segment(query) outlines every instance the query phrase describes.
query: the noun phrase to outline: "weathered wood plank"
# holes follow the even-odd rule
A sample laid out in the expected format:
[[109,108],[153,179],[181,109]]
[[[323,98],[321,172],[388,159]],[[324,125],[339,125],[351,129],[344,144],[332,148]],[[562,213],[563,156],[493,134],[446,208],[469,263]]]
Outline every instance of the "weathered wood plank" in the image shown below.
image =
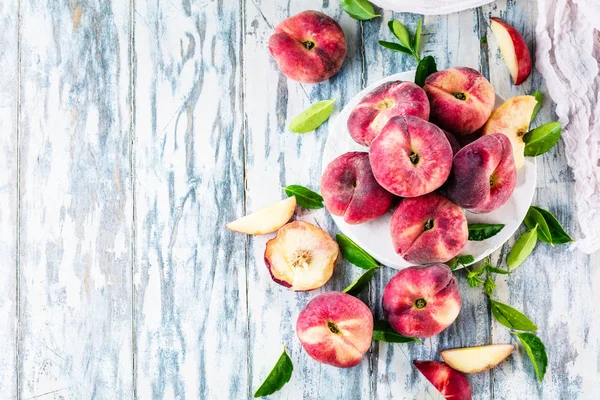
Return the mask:
[[[362,64],[360,24],[344,13],[338,3],[309,0],[296,4],[263,0],[245,2],[245,104],[247,124],[246,146],[247,150],[247,209],[251,211],[271,203],[285,196],[280,187],[291,184],[299,184],[318,190],[321,176],[321,158],[328,131],[327,123],[312,133],[300,135],[289,132],[287,128],[291,119],[313,103],[324,99],[339,98],[335,106],[337,111],[361,89]],[[370,380],[371,368],[366,356],[361,365],[350,369],[340,369],[317,363],[304,352],[295,334],[295,325],[299,313],[309,300],[324,291],[341,290],[360,274],[360,269],[340,261],[337,265],[332,279],[322,289],[306,293],[294,293],[272,281],[264,264],[263,256],[268,235],[250,238],[248,261],[248,305],[249,343],[251,394],[256,390],[273,365],[284,343],[287,347],[295,366],[293,378],[276,397],[281,399],[318,398],[339,399],[372,398]],[[341,71],[330,80],[316,85],[303,85],[287,79],[280,73],[267,48],[268,39],[276,25],[282,20],[307,9],[320,10],[340,22],[347,38],[348,54]],[[308,217],[301,212],[297,217],[315,221],[332,235],[336,232],[335,226],[325,210],[318,210]],[[336,110],[329,123],[337,117]]]
[[[435,390],[412,366],[412,361],[416,359],[439,359],[439,351],[446,348],[487,343],[489,339],[489,318],[484,296],[480,291],[470,289],[466,283],[465,271],[457,272],[463,299],[463,308],[455,324],[438,336],[427,340],[423,346],[415,344],[404,345],[379,343],[375,345],[374,362],[376,381],[376,393],[379,398],[390,398],[405,399],[442,398]],[[428,16],[424,18],[424,26],[422,40],[422,56],[431,55],[436,59],[439,70],[452,66],[466,66],[478,69],[481,62],[477,14],[476,9],[446,16]],[[387,21],[394,19],[401,20],[413,33],[420,15],[395,13],[385,11],[381,20],[369,25],[365,30],[364,45],[368,68],[367,74],[367,84],[371,84],[385,76],[398,72],[416,68],[416,63],[410,56],[384,49],[376,42],[380,40],[395,40],[387,27]],[[381,299],[384,287],[396,271],[387,267],[382,272],[372,290],[371,300],[376,308],[376,318],[383,318]],[[488,392],[490,385],[489,374],[485,373],[469,377],[475,393],[483,394]]]
[[3,319],[0,329],[0,384],[2,395],[8,399],[17,398],[17,217],[18,213],[17,174],[17,107],[18,85],[18,2],[0,3],[0,43],[4,44],[0,49],[0,172],[0,221],[0,276],[0,313]]
[[162,398],[242,399],[248,391],[247,370],[245,238],[225,229],[224,224],[243,213],[244,193],[241,32],[241,11],[237,0],[207,2],[138,0],[136,4],[135,25],[135,159],[136,233],[135,290],[136,391],[139,399]]
[[[498,286],[494,298],[525,312],[539,327],[538,334],[546,345],[549,361],[548,370],[543,383],[538,383],[530,362],[522,348],[506,362],[492,370],[493,380],[492,393],[496,399],[515,398],[570,399],[579,398],[595,398],[600,388],[598,356],[600,352],[600,333],[597,322],[600,318],[600,274],[597,268],[600,264],[600,254],[589,256],[577,251],[570,251],[567,245],[553,247],[540,242],[530,258],[508,278],[498,278]],[[576,206],[572,175],[566,163],[564,144],[560,142],[555,148],[537,159],[538,184],[533,203],[553,212],[568,231],[577,237],[578,229],[574,211]],[[545,104],[534,124],[539,125],[556,119],[542,76],[535,70],[527,81],[518,87],[513,85],[492,33],[488,29],[490,79],[499,93],[506,98],[517,95],[529,94],[539,88],[545,95]],[[534,55],[537,8],[536,2],[518,2],[500,0],[483,8],[483,14],[487,22],[490,15],[499,16],[517,28],[523,35]],[[508,329],[495,322],[491,325],[494,343],[515,342]],[[513,237],[503,249],[504,257],[515,241]]]
[[20,317],[21,335],[19,369],[21,398],[29,398],[49,393],[56,398],[75,399],[107,398],[124,399],[132,397],[131,303],[132,218],[130,105],[129,101],[130,13],[127,2],[86,1],[78,2],[22,1],[21,56],[20,189]]

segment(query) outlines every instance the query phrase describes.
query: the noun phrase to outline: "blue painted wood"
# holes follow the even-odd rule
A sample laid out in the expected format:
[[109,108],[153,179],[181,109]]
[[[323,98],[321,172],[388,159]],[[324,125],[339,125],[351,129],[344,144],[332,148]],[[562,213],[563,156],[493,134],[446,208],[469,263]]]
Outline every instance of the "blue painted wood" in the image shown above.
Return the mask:
[[18,41],[18,4],[14,2],[3,3],[0,6],[0,43],[6,44],[0,47],[0,207],[0,275],[0,315],[2,319],[0,326],[0,383],[3,398],[12,399],[17,397],[17,273],[17,234],[18,200],[17,184],[18,176],[17,142],[18,70],[18,49],[16,45]]

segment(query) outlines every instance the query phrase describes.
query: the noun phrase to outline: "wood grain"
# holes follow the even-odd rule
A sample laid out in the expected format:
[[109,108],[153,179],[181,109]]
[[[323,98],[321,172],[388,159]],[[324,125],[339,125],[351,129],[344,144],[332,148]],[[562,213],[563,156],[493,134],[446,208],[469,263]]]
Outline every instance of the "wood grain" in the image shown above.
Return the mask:
[[[337,2],[305,1],[300,4],[265,1],[246,2],[244,53],[246,137],[247,207],[250,212],[286,196],[280,188],[292,184],[300,184],[318,191],[321,174],[321,157],[327,134],[328,122],[314,132],[298,136],[287,129],[292,118],[317,101],[337,98],[336,109],[329,122],[334,120],[342,106],[361,89],[364,60],[361,51],[360,24],[344,13]],[[367,361],[352,369],[338,369],[315,362],[304,352],[295,334],[295,324],[299,313],[308,301],[324,291],[341,290],[361,274],[359,269],[341,261],[337,265],[332,280],[321,289],[306,293],[294,293],[272,281],[263,260],[266,241],[273,235],[250,237],[248,259],[248,314],[251,393],[255,391],[272,367],[283,345],[287,346],[295,366],[292,380],[274,397],[285,399],[305,398],[309,399],[326,398],[335,399],[372,398],[370,381],[371,367]],[[282,75],[267,49],[268,39],[278,22],[307,9],[320,10],[339,21],[346,35],[348,46],[348,56],[341,71],[330,80],[316,85],[299,84]],[[324,209],[309,213],[299,209],[296,217],[315,223],[330,233],[335,234],[335,226]]]
[[130,25],[129,8],[125,2],[86,1],[80,2],[22,1],[20,40],[21,44],[20,125],[20,326],[21,330],[19,371],[21,399],[41,396],[70,399],[123,399],[132,397],[131,301],[132,217],[129,57]]
[[0,313],[2,320],[0,327],[0,385],[3,397],[10,399],[17,398],[17,298],[17,254],[18,182],[17,134],[18,68],[18,2],[3,2],[0,6],[0,43],[7,44],[0,47],[0,172],[0,251],[0,277]]
[[202,2],[146,1],[136,1],[135,20],[135,193],[136,201],[135,320],[136,394],[139,399],[162,398],[242,399],[248,393],[246,296],[245,237],[226,230],[224,225],[244,212],[244,185],[241,34],[241,11],[237,1]]
[[[539,329],[537,333],[545,344],[549,360],[548,370],[543,383],[538,383],[529,360],[521,346],[507,362],[492,370],[493,385],[491,389],[494,398],[587,399],[595,398],[600,389],[598,356],[600,352],[600,332],[598,324],[600,320],[600,274],[597,267],[600,263],[600,254],[588,256],[580,252],[569,250],[568,245],[552,247],[539,242],[532,255],[520,268],[507,278],[498,278],[498,289],[494,295],[495,299],[509,304],[522,311],[536,323]],[[533,203],[551,211],[574,237],[578,237],[578,228],[575,218],[575,197],[572,174],[567,166],[563,142],[559,141],[558,145],[549,152],[538,158],[538,183]],[[512,85],[509,73],[503,61],[494,36],[488,28],[489,60],[490,80],[500,95],[506,98],[518,95],[529,94],[539,88],[543,93],[546,101],[533,126],[556,120],[552,105],[541,75],[535,69],[529,79],[519,86]],[[500,0],[481,9],[486,21],[490,15],[502,17],[522,33],[533,56],[535,41],[536,4],[532,2],[518,2]],[[507,329],[493,320],[491,336],[494,343],[517,342]],[[502,248],[501,257],[503,262],[517,235]]]

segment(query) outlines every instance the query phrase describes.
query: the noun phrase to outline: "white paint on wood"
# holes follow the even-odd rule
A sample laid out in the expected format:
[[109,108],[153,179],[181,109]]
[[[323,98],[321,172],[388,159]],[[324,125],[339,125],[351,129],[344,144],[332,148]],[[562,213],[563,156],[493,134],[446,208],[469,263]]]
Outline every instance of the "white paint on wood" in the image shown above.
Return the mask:
[[20,188],[20,352],[19,369],[21,398],[28,398],[50,392],[53,396],[68,399],[122,399],[132,397],[131,270],[132,203],[130,156],[129,57],[130,24],[129,8],[125,2],[86,1],[82,4],[49,1],[21,2],[21,55]]
[[18,4],[14,2],[3,2],[0,6],[0,43],[5,44],[0,47],[0,234],[0,315],[2,319],[0,326],[0,385],[3,397],[10,399],[17,398],[17,255],[17,178],[17,107],[18,85],[18,48],[17,44],[18,26]]

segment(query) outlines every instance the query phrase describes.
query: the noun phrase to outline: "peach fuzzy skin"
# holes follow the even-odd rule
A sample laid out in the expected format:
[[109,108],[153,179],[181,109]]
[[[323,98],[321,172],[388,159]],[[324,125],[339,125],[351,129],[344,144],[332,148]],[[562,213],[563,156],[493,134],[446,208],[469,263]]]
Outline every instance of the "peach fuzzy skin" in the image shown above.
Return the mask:
[[457,139],[454,135],[447,131],[446,130],[442,130],[444,133],[451,147],[453,155],[455,155],[461,148],[461,146]]
[[455,155],[451,174],[446,186],[448,197],[457,204],[473,213],[488,213],[497,209],[506,203],[516,188],[517,174],[510,140],[503,134],[486,135],[466,146]]
[[491,113],[495,104],[495,92],[489,81],[476,70],[464,67],[455,67],[434,73],[426,79],[424,89],[429,99],[431,111],[430,120],[441,128],[447,130],[456,135],[467,135],[473,133],[484,125]]
[[332,276],[339,251],[338,243],[323,230],[309,223],[297,220],[286,224],[277,232],[277,236],[267,242],[264,257],[265,263],[274,281],[295,291],[309,291],[323,286]]
[[434,264],[429,266],[419,267],[410,267],[400,271],[389,281],[384,290],[382,304],[385,315],[392,328],[403,335],[411,337],[430,337],[438,334],[454,322],[460,311],[462,304],[461,296],[456,279],[449,267],[443,264]]
[[269,38],[269,50],[284,74],[290,79],[304,83],[316,83],[321,82],[329,78],[339,71],[346,55],[346,40],[342,28],[334,19],[320,12],[314,11],[305,11],[284,20],[276,27],[275,33]]
[[326,207],[331,214],[343,217],[345,222],[352,224],[359,224],[376,219],[388,212],[395,197],[383,188],[375,179],[371,170],[368,152],[348,152],[334,159],[327,167],[321,180],[321,191]]
[[472,391],[467,377],[462,373],[453,369],[445,363],[438,361],[420,361],[416,360],[412,363],[438,391],[443,395],[445,399],[452,400],[472,400]]
[[432,193],[427,195],[415,198],[404,199],[393,213],[390,223],[390,231],[395,251],[407,261],[416,264],[422,264],[440,262],[446,262],[460,253],[466,245],[468,238],[468,225],[463,210],[458,206],[439,193]]
[[352,367],[358,365],[362,358],[363,354],[367,352],[371,345],[373,328],[373,317],[369,308],[356,297],[340,292],[328,292],[320,295],[309,302],[299,315],[296,326],[296,333],[303,347],[310,357],[319,362],[342,368]]
[[429,101],[425,92],[422,88],[411,82],[393,81],[385,83],[368,93],[353,109],[347,121],[347,127],[353,139],[358,143],[365,146],[369,146],[373,140],[391,118],[398,116],[412,116],[428,120],[430,111]]
[[525,81],[531,72],[532,63],[530,53],[526,43],[521,34],[515,28],[499,18],[493,17],[490,20],[491,28],[497,40],[503,58],[508,68],[515,85],[518,85]]
[[517,169],[523,167],[525,158],[524,154],[525,144],[522,137],[528,132],[532,113],[537,103],[535,97],[528,95],[523,95],[510,98],[497,108],[493,112],[483,128],[482,135],[489,135],[499,133],[506,135],[510,140],[512,147],[515,164]]
[[370,161],[373,173],[380,185],[393,194],[403,197],[415,197],[434,191],[444,183],[449,175],[452,163],[452,148],[443,131],[436,126],[422,119],[411,116],[395,117],[390,120],[371,144],[370,153]]

